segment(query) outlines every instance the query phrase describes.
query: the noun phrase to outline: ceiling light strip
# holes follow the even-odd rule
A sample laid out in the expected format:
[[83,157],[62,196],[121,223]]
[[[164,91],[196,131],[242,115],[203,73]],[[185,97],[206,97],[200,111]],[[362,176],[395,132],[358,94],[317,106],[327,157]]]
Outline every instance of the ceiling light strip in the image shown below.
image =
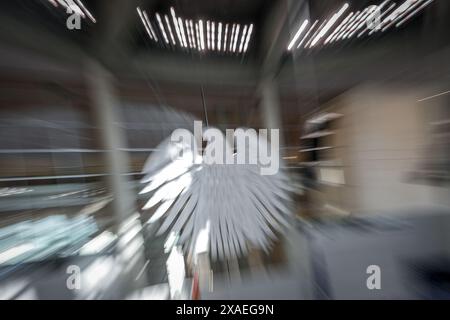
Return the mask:
[[309,35],[317,24],[318,22],[318,20],[316,20],[311,26],[305,35],[302,39],[297,46],[297,49],[300,48],[303,43],[308,37]]
[[355,13],[351,12],[347,15],[347,16],[334,30],[325,41],[324,43],[326,44],[330,42],[334,37],[348,21],[353,15]]
[[300,36],[303,32],[309,23],[309,20],[306,19],[299,27],[296,33],[293,38],[289,44],[287,48],[288,51],[290,51],[297,41]]
[[348,9],[349,5],[348,3],[345,3],[338,12],[335,13],[328,22],[323,28],[312,42],[311,47],[315,46],[327,33],[329,30],[336,22],[344,12]]
[[236,47],[239,36],[240,26],[240,24],[237,24],[236,28],[236,32],[234,40],[233,48],[233,52],[236,52]]
[[137,11],[142,23],[144,26],[146,31],[150,38],[151,39],[153,40],[153,36],[145,20],[141,10],[139,7],[137,7]]
[[250,24],[250,26],[247,32],[247,36],[243,51],[245,52],[243,53],[247,52],[249,43],[253,30],[253,24]]
[[239,48],[239,53],[242,53],[245,40],[246,40],[246,35],[248,27],[249,26],[245,25],[243,30],[240,43]]
[[170,23],[169,17],[166,15],[164,16],[167,28],[169,32],[170,38],[173,45],[176,45],[176,43],[172,30]]
[[158,24],[158,25],[163,36],[164,40],[166,44],[169,44],[169,41],[162,22],[160,15],[157,13],[155,14]]
[[317,35],[325,25],[327,23],[327,19],[325,19],[319,27],[314,33],[305,45],[304,47],[306,48],[311,46],[310,45]]
[[218,24],[218,32],[217,49],[219,51],[221,51],[222,37],[221,39],[222,35],[222,24],[220,21]]

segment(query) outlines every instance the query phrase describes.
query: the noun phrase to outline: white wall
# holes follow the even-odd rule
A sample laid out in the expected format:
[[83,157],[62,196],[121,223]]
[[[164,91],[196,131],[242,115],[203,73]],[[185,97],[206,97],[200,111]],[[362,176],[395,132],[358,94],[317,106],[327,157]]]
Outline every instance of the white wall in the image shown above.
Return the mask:
[[408,181],[407,176],[419,167],[425,158],[434,156],[426,151],[425,147],[429,144],[425,105],[418,102],[418,98],[422,96],[419,90],[397,87],[366,85],[352,89],[333,101],[330,108],[343,114],[335,138],[335,144],[339,146],[334,152],[336,156],[342,160],[344,166],[345,180],[345,193],[341,198],[342,206],[351,212],[364,213],[422,206],[437,205],[450,206],[448,188]]

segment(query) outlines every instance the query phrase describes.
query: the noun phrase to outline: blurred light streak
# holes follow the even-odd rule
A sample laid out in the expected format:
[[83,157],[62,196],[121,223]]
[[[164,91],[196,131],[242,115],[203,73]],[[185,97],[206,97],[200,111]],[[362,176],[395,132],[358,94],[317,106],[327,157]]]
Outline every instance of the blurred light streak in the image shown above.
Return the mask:
[[333,15],[332,17],[320,32],[312,42],[311,45],[311,47],[315,46],[321,38],[325,36],[329,30],[336,22],[344,12],[348,9],[349,5],[348,3],[345,3],[338,12]]
[[251,24],[247,33],[247,37],[244,47],[243,51],[246,52],[247,52],[248,47],[249,43],[253,30],[253,24]]
[[0,265],[5,264],[5,263],[26,253],[35,248],[34,244],[30,243],[25,243],[8,249],[0,253]]
[[355,20],[350,24],[346,33],[342,35],[342,39],[346,39],[349,38],[350,34],[352,34],[353,30],[359,25],[361,21],[364,21],[365,17],[367,17],[368,14],[370,14],[370,8],[373,8],[371,7],[366,7]]
[[[393,11],[391,11],[396,5],[396,3],[392,3],[380,16],[379,18],[380,20],[380,25],[372,29],[368,34],[369,36],[376,32],[380,30],[382,25],[382,20],[385,16],[391,12]],[[362,36],[369,28],[366,28],[365,30],[361,32],[358,36],[358,38]]]
[[[192,39],[192,42],[195,49],[197,49],[196,37],[195,34],[193,25],[193,21],[191,19],[189,22],[189,27]],[[200,45],[199,43],[198,46]]]
[[222,37],[222,24],[220,21],[218,24],[218,34],[217,47],[218,51],[221,51]]
[[166,24],[166,25],[168,29],[171,41],[173,45],[176,45],[175,39],[173,34],[172,29],[170,25],[170,21],[168,16],[166,15],[164,16]]
[[200,36],[199,26],[198,22],[196,23],[195,24],[195,28],[197,39],[198,46],[198,50],[201,51],[202,49],[201,41]]
[[236,25],[235,34],[233,46],[233,50],[231,51],[236,52],[236,47],[239,36],[240,28],[240,24],[238,24]]
[[224,51],[226,51],[227,46],[227,42],[228,30],[229,24],[227,23],[225,27],[224,39],[223,50]]
[[181,46],[183,47],[185,46],[183,41],[182,38],[179,27],[178,23],[178,19],[177,18],[173,7],[170,8],[170,9],[173,21],[173,23],[175,27],[176,32],[178,40]]
[[418,102],[421,102],[429,100],[440,96],[445,95],[450,93],[450,89],[449,91],[447,91],[440,93],[418,100]]
[[316,20],[311,26],[308,31],[300,42],[297,46],[297,49],[300,48],[303,43],[308,37],[311,32],[317,24],[319,20]]
[[383,21],[383,25],[382,32],[384,32],[401,19],[417,6],[424,0],[406,0],[403,4],[399,6]]
[[182,291],[185,278],[185,265],[183,253],[180,247],[175,246],[172,250],[166,263],[170,292],[172,299],[180,295]]
[[145,271],[150,261],[151,260],[147,260],[142,268],[135,278],[134,280],[137,281],[139,280]]
[[311,37],[305,45],[305,48],[310,47],[310,45],[313,40],[316,36],[321,30],[327,22],[326,18],[319,27]]
[[169,41],[167,35],[165,31],[164,26],[161,19],[160,15],[157,12],[155,15],[157,19],[158,24],[161,32],[163,36],[164,40],[166,44],[169,44]]
[[113,243],[117,238],[118,237],[111,232],[109,231],[105,231],[87,243],[80,249],[79,254],[82,255],[92,255],[100,253]]
[[306,27],[309,23],[308,19],[307,21],[306,19],[301,25],[298,30],[294,37],[289,44],[287,48],[287,50],[291,50],[294,45]]
[[146,22],[152,34],[155,41],[158,41],[158,37],[157,37],[155,32],[150,21],[146,12],[147,11],[143,11],[143,15]]
[[423,4],[418,8],[408,15],[408,16],[398,23],[396,25],[397,28],[401,26],[403,24],[409,20],[420,11],[433,2],[433,0],[429,0]]
[[361,14],[361,12],[359,11],[357,11],[343,27],[338,34],[337,32],[336,34],[331,41],[332,42],[340,40],[345,33],[346,35],[347,30],[352,26],[354,22]]
[[183,42],[185,48],[189,47],[188,46],[186,38],[186,36],[183,25],[182,19],[179,17],[178,16],[178,21],[180,32]]
[[240,54],[243,50],[243,46],[246,39],[247,27],[248,29],[247,25],[245,25],[243,31],[241,38],[241,39],[239,47],[239,52]]
[[327,44],[340,30],[347,22],[353,15],[355,13],[351,12],[350,12],[344,20],[342,21],[341,22],[329,36],[325,41],[324,43]]
[[213,52],[215,49],[215,23],[213,20],[211,23],[211,45]]
[[[352,38],[355,33],[358,32],[365,24],[367,27],[368,22],[367,21],[372,18],[381,10],[381,6],[377,7],[378,6],[371,6],[367,13],[358,25],[354,29],[350,34],[348,38]],[[386,1],[384,1],[386,2],[381,5],[383,5],[388,2]]]
[[149,36],[152,40],[154,39],[152,34],[148,26],[146,21],[140,8],[138,7],[137,6],[137,10],[139,17],[140,17],[143,24]]
[[186,31],[189,47],[189,48],[193,49],[194,47],[193,40],[190,32],[189,21],[187,20],[183,21],[185,22]]
[[201,43],[201,49],[204,50],[205,50],[204,37],[203,21],[201,20],[199,20],[200,39]]
[[93,15],[92,14],[86,7],[82,2],[81,0],[76,0],[77,3],[85,13],[90,20],[94,23],[96,23],[97,22]]
[[232,52],[233,45],[234,41],[235,34],[236,24],[233,24],[231,33],[231,37],[229,47],[229,51]]
[[209,19],[206,23],[206,27],[207,41],[207,49],[209,50],[211,49],[211,45],[210,41],[211,37],[210,30],[210,23]]

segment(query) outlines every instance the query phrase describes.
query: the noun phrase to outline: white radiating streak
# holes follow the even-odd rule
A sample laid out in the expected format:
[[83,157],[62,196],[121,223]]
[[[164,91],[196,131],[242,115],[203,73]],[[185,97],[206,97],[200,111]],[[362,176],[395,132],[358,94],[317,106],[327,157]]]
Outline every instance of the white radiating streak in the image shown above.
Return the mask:
[[309,35],[315,27],[317,25],[318,21],[319,20],[316,20],[309,29],[305,35],[302,39],[297,46],[297,49],[301,47],[301,46],[308,37]]
[[164,244],[164,252],[167,253],[171,251],[173,247],[176,243],[180,235],[174,232],[170,232]]
[[233,47],[233,52],[236,52],[236,47],[239,36],[240,26],[240,24],[237,24],[236,27],[234,40]]
[[215,23],[213,20],[211,23],[211,42],[212,50],[215,50]]
[[247,52],[249,43],[253,30],[253,24],[250,24],[250,26],[247,32],[247,35],[243,51],[245,52],[243,53]]
[[185,273],[185,261],[181,247],[174,246],[171,251],[166,263],[167,269],[167,275],[170,291],[170,296],[172,300],[176,300],[181,296],[183,289],[184,282],[186,274]]
[[86,7],[81,0],[76,0],[76,2],[78,5],[84,12],[89,19],[94,23],[96,23],[96,19],[95,18],[92,14]]
[[81,255],[91,255],[100,253],[105,249],[117,239],[116,235],[109,231],[104,231],[99,235],[94,238],[84,245],[82,247],[79,251],[78,253]]
[[176,45],[175,39],[173,34],[172,29],[170,25],[170,21],[168,16],[166,14],[165,16],[165,20],[167,28],[169,32],[170,38],[173,45]]
[[328,22],[322,29],[319,33],[311,43],[311,47],[315,46],[321,39],[321,38],[325,36],[330,29],[347,9],[349,7],[349,3],[345,3],[338,12],[334,14]]
[[326,24],[327,23],[327,19],[325,19],[322,23],[310,38],[306,44],[305,43],[305,48],[310,47],[310,48],[312,47],[311,44],[312,42]]
[[[288,177],[280,171],[271,177],[258,174],[258,167],[252,165],[234,166],[211,165],[203,161],[192,163],[193,154],[188,155],[174,167],[189,167],[189,172],[181,173],[174,178],[173,166],[166,162],[167,155],[172,153],[168,144],[164,141],[150,157],[147,163],[152,163],[152,166],[145,166],[143,172],[148,179],[145,183],[161,180],[166,181],[156,188],[145,208],[160,205],[149,221],[150,224],[164,218],[157,233],[171,232],[165,248],[181,245],[192,256],[200,252],[204,252],[211,248],[212,259],[227,259],[248,254],[248,245],[267,251],[276,237],[274,231],[281,232],[288,226],[291,213],[289,208],[291,188]],[[250,137],[248,151],[252,153],[256,149],[269,147],[264,140],[256,142],[256,135]],[[181,146],[181,150],[186,150],[185,146]],[[165,168],[171,166],[171,171]],[[196,150],[195,146],[191,149]]]
[[224,51],[226,51],[227,47],[227,42],[228,30],[229,24],[227,23],[225,27],[224,37],[223,50]]
[[205,50],[204,37],[203,21],[201,20],[199,20],[199,29],[200,33],[201,49],[204,50]]
[[162,203],[155,212],[149,220],[148,223],[153,223],[164,215],[171,206],[177,197],[181,194],[185,193],[190,186],[192,182],[192,178],[190,174],[184,174],[179,178],[162,186],[161,188],[157,190],[150,200],[146,203],[143,209],[148,209],[152,207],[162,201]]
[[143,11],[143,15],[146,22],[155,41],[158,41],[158,37],[157,37],[155,32],[150,21],[150,19],[149,19],[147,14],[146,11]]
[[137,9],[137,11],[140,18],[145,28],[147,33],[152,40],[154,39],[152,34],[148,26],[141,10],[138,6]]
[[422,2],[425,0],[407,0],[399,6],[390,14],[383,21],[383,25],[382,32],[386,31],[388,29],[397,22],[405,16]]
[[180,161],[174,161],[161,170],[158,174],[151,179],[151,183],[146,186],[139,194],[144,194],[153,191],[168,181],[172,180],[183,174],[184,174],[188,171],[190,167],[189,163],[184,163]]
[[193,21],[191,19],[189,22],[189,27],[192,38],[192,40],[194,48],[197,48],[196,38],[193,25]]
[[305,29],[309,23],[308,19],[307,21],[306,19],[300,26],[297,31],[293,38],[288,45],[287,50],[289,50],[290,51],[298,39]]
[[209,241],[210,235],[210,223],[209,219],[206,223],[206,227],[201,229],[196,239],[195,240],[195,245],[194,252],[197,257],[199,254],[208,252],[210,239]]
[[169,44],[169,40],[165,31],[164,26],[162,22],[162,20],[159,14],[157,12],[155,15],[160,29],[164,39],[165,43]]
[[396,24],[396,26],[397,28],[406,22],[410,19],[420,11],[430,4],[434,0],[428,0],[415,10],[412,12],[402,20]]
[[349,20],[353,15],[355,13],[351,12],[347,15],[347,16],[334,30],[325,41],[324,44],[326,44],[331,41],[334,37]]
[[[392,9],[396,6],[396,3],[393,3],[380,15],[380,24],[379,28],[373,28],[368,34],[369,36],[373,34],[375,32],[379,31],[380,29],[383,25],[382,19],[389,13],[390,13]],[[361,35],[365,32],[363,31]],[[359,38],[359,35],[358,36]]]
[[231,33],[231,37],[230,42],[229,49],[230,53],[232,51],[234,39],[236,26],[237,25],[233,24]]
[[34,245],[31,243],[26,243],[8,249],[2,252],[0,252],[0,265],[5,263],[20,256],[33,249],[34,249]]
[[187,48],[188,46],[185,33],[184,30],[182,19],[179,16],[178,18],[178,22],[181,35],[184,46],[185,47]]
[[239,48],[239,53],[241,53],[243,51],[244,43],[246,39],[246,35],[248,27],[249,26],[245,25],[243,30],[240,43]]
[[134,213],[123,221],[120,225],[118,232],[119,235],[122,235],[128,231],[134,226],[140,223],[139,222],[138,220],[140,216],[138,213]]
[[180,31],[180,30],[177,17],[176,16],[175,12],[173,7],[170,8],[172,9],[170,9],[173,22],[177,36],[179,42],[182,47],[185,47]]
[[193,44],[192,39],[190,32],[189,23],[186,19],[185,22],[185,24],[187,37],[189,46],[191,48],[193,48]]
[[211,44],[210,37],[211,39],[210,30],[210,22],[211,21],[207,20],[206,25],[207,42],[207,49],[210,50],[211,48]]
[[217,49],[219,51],[221,51],[222,37],[222,24],[220,21],[218,24],[218,32]]

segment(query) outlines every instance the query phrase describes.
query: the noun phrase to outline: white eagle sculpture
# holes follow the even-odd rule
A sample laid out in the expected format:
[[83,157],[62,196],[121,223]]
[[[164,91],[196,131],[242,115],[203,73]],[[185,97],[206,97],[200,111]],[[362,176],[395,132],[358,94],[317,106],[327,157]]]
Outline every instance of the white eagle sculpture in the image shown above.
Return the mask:
[[[215,155],[207,151],[208,146],[222,140],[225,150],[224,155],[235,160],[237,156],[229,142],[219,130],[210,128],[216,136],[213,142],[207,134],[205,150],[198,149],[195,137],[189,132],[189,139],[174,142],[172,136],[161,143],[149,157],[143,169],[144,176],[141,182],[147,184],[139,194],[152,193],[151,197],[142,209],[149,209],[159,204],[159,206],[150,218],[149,223],[164,219],[157,233],[160,235],[170,230],[172,235],[177,235],[177,245],[181,245],[189,254],[194,254],[199,237],[205,237],[205,231],[210,254],[213,260],[236,258],[247,254],[250,247],[259,248],[268,252],[277,234],[290,225],[291,211],[291,192],[295,192],[289,182],[287,175],[280,169],[273,175],[261,175],[261,164],[218,164],[210,159]],[[270,150],[270,144],[265,137],[249,134],[244,153],[256,153],[258,149]]]

